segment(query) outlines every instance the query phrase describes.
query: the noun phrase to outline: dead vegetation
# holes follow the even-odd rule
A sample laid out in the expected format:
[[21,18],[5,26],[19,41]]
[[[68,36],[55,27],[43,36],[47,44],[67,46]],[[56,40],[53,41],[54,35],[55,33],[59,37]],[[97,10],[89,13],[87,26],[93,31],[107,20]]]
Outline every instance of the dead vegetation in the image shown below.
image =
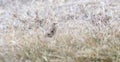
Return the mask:
[[0,3],[0,62],[120,62],[120,33],[120,5],[120,1],[118,0],[89,0],[60,0],[62,1],[56,0],[8,0],[1,0]]

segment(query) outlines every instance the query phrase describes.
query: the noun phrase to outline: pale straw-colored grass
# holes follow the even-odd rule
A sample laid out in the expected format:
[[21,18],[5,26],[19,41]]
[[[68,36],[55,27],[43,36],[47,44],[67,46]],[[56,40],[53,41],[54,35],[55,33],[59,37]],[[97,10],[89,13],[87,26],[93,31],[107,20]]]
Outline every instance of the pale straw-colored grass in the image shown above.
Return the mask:
[[120,62],[120,1],[118,0],[0,0],[0,62]]

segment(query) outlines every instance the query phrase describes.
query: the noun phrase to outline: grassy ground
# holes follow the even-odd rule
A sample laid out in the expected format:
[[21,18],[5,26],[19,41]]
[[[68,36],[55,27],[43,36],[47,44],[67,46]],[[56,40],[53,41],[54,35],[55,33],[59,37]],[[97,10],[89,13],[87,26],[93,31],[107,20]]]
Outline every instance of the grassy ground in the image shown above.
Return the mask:
[[120,0],[0,0],[0,62],[120,62]]

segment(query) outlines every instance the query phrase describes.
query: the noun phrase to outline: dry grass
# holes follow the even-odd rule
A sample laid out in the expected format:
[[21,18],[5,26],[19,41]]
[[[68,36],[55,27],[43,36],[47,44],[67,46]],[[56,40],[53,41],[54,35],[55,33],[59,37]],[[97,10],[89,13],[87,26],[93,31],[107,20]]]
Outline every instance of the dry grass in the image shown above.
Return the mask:
[[0,62],[120,62],[120,10],[120,1],[118,0],[83,0],[85,1],[79,0],[0,0]]

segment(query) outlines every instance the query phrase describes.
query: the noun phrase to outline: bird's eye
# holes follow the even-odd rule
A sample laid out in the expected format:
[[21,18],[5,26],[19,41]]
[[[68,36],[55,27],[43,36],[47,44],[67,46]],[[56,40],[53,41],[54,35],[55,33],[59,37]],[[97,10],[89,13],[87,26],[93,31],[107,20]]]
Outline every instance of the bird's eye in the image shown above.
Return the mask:
[[52,33],[54,33],[53,29],[51,32]]

